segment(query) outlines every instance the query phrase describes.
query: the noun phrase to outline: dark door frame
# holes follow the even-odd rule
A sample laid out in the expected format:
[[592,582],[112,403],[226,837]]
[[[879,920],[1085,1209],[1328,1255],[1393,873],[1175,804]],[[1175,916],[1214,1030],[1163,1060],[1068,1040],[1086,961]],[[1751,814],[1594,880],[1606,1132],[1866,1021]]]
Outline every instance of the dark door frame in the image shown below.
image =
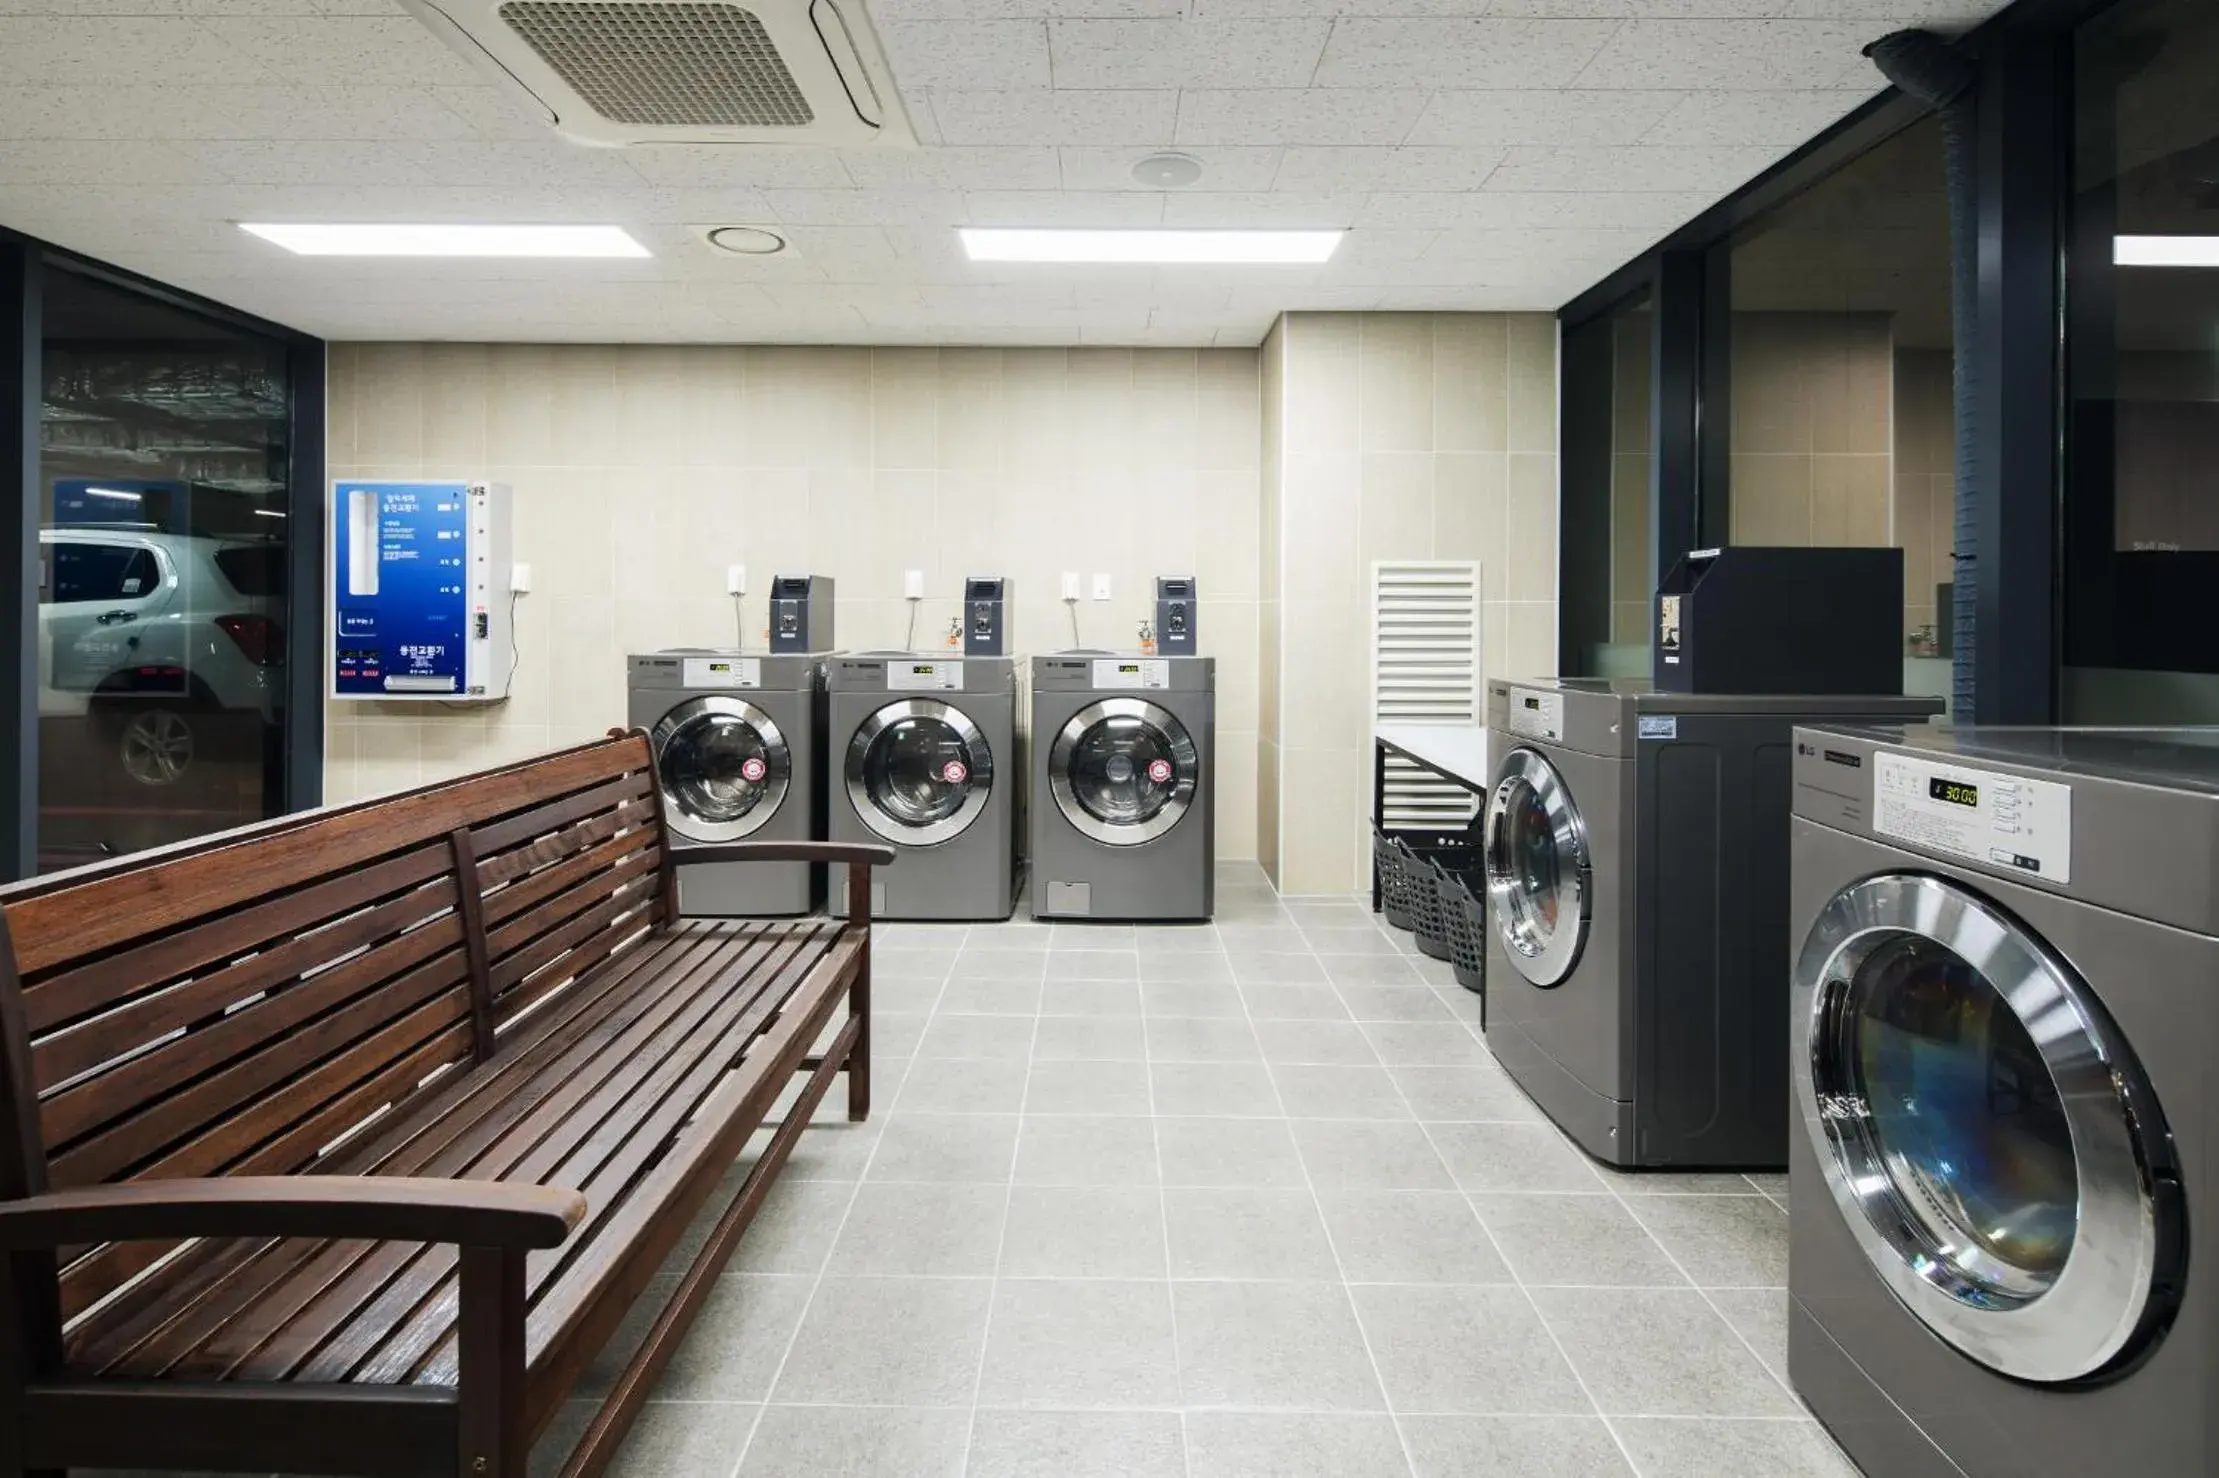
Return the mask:
[[0,778],[0,883],[35,873],[38,812],[37,622],[41,477],[39,428],[44,385],[43,310],[46,280],[54,272],[72,272],[276,340],[285,347],[290,380],[288,450],[287,654],[280,763],[265,800],[273,814],[311,808],[322,802],[325,509],[325,342],[318,338],[0,227],[0,417],[0,488],[12,488],[14,514],[0,523],[0,582],[0,652],[7,679],[0,683],[0,740],[14,751]]

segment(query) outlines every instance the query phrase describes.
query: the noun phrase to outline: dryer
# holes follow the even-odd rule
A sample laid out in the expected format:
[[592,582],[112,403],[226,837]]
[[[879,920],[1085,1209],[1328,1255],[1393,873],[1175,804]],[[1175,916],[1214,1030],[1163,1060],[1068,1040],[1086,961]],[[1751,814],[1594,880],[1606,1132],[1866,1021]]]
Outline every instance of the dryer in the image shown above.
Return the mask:
[[[648,732],[654,749],[670,846],[677,848],[735,841],[810,841],[822,837],[818,725],[823,657],[810,654],[761,654],[711,649],[675,649],[629,657],[629,723]],[[807,863],[701,864],[679,874],[680,910],[686,916],[762,916],[807,914],[819,904],[821,869]]]
[[1032,914],[1041,919],[1198,920],[1211,916],[1214,898],[1214,658],[1129,656],[1105,652],[1070,651],[1032,659],[1030,852]]
[[1619,1166],[1775,1168],[1786,1163],[1790,1123],[1788,1074],[1779,1052],[1788,1024],[1780,977],[1787,951],[1786,871],[1791,727],[1832,718],[1915,721],[1939,711],[1938,700],[1899,697],[1697,695],[1656,691],[1644,680],[1489,682],[1489,751],[1499,757],[1482,821],[1488,917],[1486,1038],[1499,1061],[1544,1111],[1592,1155]]
[[[1010,657],[938,657],[912,653],[866,653],[834,657],[828,664],[829,715],[825,769],[831,784],[828,839],[838,842],[883,842],[896,848],[896,863],[873,871],[872,917],[908,920],[1006,920],[1016,899],[1015,794],[1023,782],[1015,745],[1015,663]],[[833,883],[833,909],[845,912],[847,882],[844,872]]]
[[1794,763],[1792,1039],[1799,1126],[1792,1143],[1789,1375],[1810,1407],[1866,1472],[1891,1478],[2016,1478],[2028,1474],[2210,1475],[2219,1467],[2219,1275],[2196,1239],[2214,1224],[2219,1142],[2219,736],[2210,731],[1911,729],[1888,731],[1798,730]]

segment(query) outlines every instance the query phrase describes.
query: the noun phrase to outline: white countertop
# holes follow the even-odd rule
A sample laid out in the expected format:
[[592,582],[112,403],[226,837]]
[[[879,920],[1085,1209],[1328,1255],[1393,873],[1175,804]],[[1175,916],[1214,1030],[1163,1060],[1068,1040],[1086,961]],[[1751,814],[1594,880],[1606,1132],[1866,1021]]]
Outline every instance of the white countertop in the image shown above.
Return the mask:
[[1489,734],[1484,725],[1407,723],[1376,725],[1374,737],[1483,792],[1492,782],[1493,774],[1489,758]]

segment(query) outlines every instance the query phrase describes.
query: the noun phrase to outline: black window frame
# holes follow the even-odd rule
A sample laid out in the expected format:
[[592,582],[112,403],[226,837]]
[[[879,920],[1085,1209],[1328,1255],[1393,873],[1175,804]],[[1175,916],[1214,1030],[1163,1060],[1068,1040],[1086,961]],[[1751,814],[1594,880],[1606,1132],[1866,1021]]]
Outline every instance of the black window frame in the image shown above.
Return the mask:
[[[1956,351],[1976,385],[1973,475],[1979,550],[1977,617],[1960,684],[1959,722],[2045,724],[2058,721],[2064,656],[2060,532],[2065,472],[2063,436],[2066,311],[2065,239],[2070,169],[2070,54],[2074,29],[2116,0],[2021,0],[1965,34],[1960,43],[1976,64],[1978,285],[1979,331]],[[1926,105],[1890,87],[1558,310],[1567,335],[1648,290],[1654,306],[1652,548],[1658,582],[1681,552],[1723,544],[1730,524],[1728,298],[1723,259],[1735,234],[1929,114]],[[1560,572],[1577,569],[1585,555],[1560,548]],[[1568,423],[1561,457],[1576,458]]]
[[326,345],[323,339],[0,226],[0,410],[0,486],[13,484],[14,516],[0,522],[0,648],[10,676],[0,687],[0,743],[13,752],[0,783],[0,883],[37,873],[38,777],[37,609],[40,573],[40,419],[44,388],[43,305],[49,274],[67,271],[274,340],[284,347],[291,391],[287,446],[288,553],[285,574],[284,615],[289,651],[284,702],[287,716],[279,773],[265,802],[272,813],[289,813],[321,805],[323,792],[323,665],[326,444]]

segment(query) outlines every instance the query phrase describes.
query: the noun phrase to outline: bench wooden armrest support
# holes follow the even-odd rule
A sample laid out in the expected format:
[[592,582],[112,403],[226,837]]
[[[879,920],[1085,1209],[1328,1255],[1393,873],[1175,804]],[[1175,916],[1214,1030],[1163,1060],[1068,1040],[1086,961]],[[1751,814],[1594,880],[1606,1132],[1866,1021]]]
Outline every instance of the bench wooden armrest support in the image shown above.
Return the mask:
[[691,845],[673,851],[673,864],[679,867],[707,863],[798,861],[802,862],[873,866],[889,866],[897,859],[893,848],[878,844],[789,841],[785,842],[737,842]]
[[113,1241],[238,1237],[356,1238],[515,1249],[544,1249],[559,1246],[586,1215],[587,1200],[575,1191],[521,1184],[395,1176],[298,1175],[136,1181],[45,1193],[0,1204],[0,1250],[31,1250]]

